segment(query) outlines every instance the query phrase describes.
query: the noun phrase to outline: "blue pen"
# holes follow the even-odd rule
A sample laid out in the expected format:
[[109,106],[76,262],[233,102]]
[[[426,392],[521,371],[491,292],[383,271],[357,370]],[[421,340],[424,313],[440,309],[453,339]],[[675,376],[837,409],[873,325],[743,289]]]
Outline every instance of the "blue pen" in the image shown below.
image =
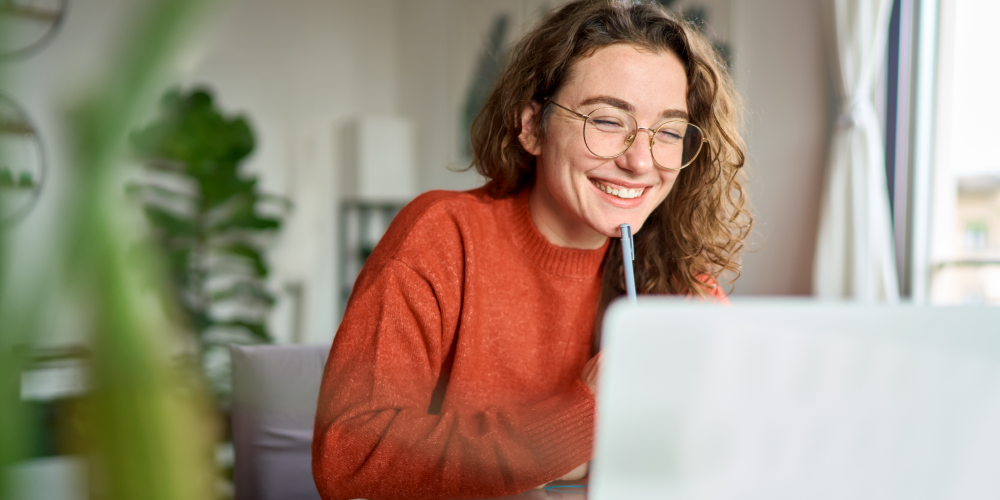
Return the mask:
[[626,290],[628,299],[631,304],[636,304],[636,294],[634,281],[633,262],[635,257],[634,242],[631,227],[628,223],[620,224],[622,249]]

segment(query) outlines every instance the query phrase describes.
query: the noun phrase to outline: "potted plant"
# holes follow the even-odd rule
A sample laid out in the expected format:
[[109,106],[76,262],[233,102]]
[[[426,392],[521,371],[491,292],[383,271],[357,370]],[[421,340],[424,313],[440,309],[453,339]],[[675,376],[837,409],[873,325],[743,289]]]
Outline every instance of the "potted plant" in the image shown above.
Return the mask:
[[269,235],[280,229],[287,200],[259,192],[257,177],[242,170],[243,162],[254,150],[254,135],[246,117],[228,116],[216,107],[208,90],[199,88],[186,92],[171,90],[162,97],[158,115],[151,123],[132,134],[130,140],[133,152],[145,166],[141,180],[130,185],[130,190],[138,196],[168,263],[171,285],[181,310],[178,314],[198,339],[197,359],[222,408],[228,408],[230,381],[227,344],[272,342],[265,320],[275,300],[267,285],[269,267],[263,251]]

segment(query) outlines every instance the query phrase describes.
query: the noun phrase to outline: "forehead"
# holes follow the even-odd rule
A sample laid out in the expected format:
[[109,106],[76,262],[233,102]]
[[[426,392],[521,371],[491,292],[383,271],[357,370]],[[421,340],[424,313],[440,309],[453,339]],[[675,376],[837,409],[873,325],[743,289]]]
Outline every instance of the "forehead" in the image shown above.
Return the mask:
[[683,65],[676,55],[668,51],[653,51],[633,45],[619,44],[598,49],[592,54],[574,63],[569,72],[568,78],[558,94],[559,100],[565,100],[567,105],[575,106],[586,99],[596,96],[608,96],[623,100],[633,105],[637,114],[659,114],[662,110],[675,109],[687,111],[687,78]]

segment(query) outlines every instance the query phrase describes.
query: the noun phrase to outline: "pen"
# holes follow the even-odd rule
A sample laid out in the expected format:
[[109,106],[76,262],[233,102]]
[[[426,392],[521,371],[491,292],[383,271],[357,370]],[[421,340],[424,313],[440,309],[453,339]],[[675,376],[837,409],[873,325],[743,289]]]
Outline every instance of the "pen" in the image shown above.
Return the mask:
[[636,294],[634,281],[633,262],[635,256],[634,243],[631,227],[628,223],[620,224],[621,234],[621,240],[623,259],[624,275],[627,294],[628,299],[631,304],[636,304]]

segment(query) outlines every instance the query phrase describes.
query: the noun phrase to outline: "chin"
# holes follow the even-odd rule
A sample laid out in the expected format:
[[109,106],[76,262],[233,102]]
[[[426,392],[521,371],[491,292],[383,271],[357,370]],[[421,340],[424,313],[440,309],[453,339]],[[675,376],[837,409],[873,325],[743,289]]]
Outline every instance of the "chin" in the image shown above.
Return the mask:
[[609,238],[621,238],[620,224],[627,223],[631,225],[633,235],[638,233],[653,212],[658,209],[663,200],[661,200],[651,208],[647,207],[648,203],[656,200],[647,200],[643,204],[633,208],[610,207],[603,207],[590,213],[589,224],[594,230]]
[[620,225],[622,223],[629,223],[632,229],[633,235],[637,233],[641,228],[645,220],[645,218],[641,221],[629,220],[627,219],[616,222],[608,220],[598,225],[593,226],[596,230],[605,236],[611,238],[621,238]]

